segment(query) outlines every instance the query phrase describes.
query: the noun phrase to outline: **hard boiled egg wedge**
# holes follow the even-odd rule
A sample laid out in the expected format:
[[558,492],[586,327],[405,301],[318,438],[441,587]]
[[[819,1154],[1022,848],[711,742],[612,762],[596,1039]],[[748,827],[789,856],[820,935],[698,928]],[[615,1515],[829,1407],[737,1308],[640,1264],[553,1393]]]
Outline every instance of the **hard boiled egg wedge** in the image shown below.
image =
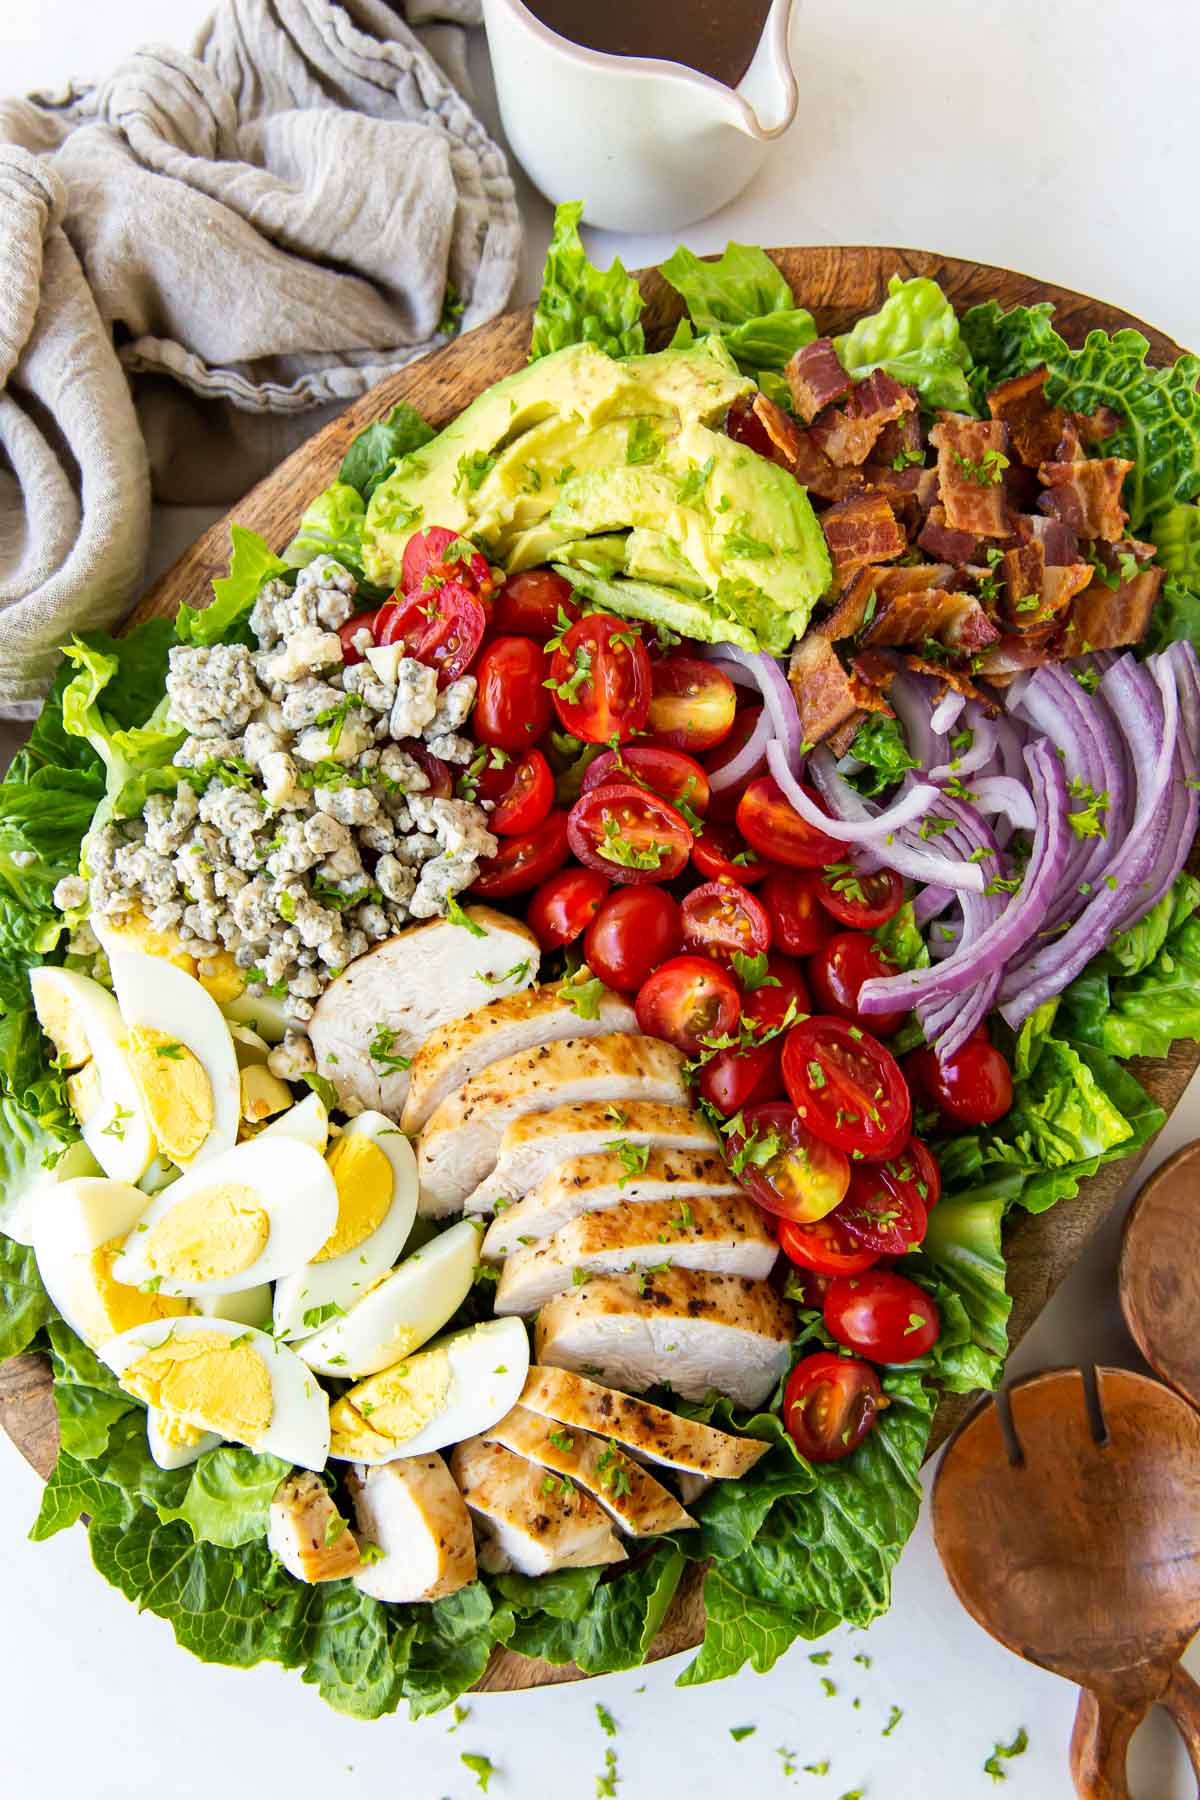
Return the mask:
[[410,1256],[346,1312],[296,1346],[303,1361],[322,1374],[350,1379],[384,1370],[425,1343],[452,1317],[469,1292],[479,1258],[480,1232],[465,1220],[443,1232]]
[[[274,1305],[274,1333],[286,1339],[298,1338],[349,1311],[400,1256],[416,1217],[418,1182],[414,1155],[406,1136],[382,1113],[370,1111],[357,1115],[330,1147],[326,1159],[337,1189],[338,1211],[335,1228],[310,1263],[277,1282]],[[403,1346],[385,1360],[392,1361],[410,1346]]]
[[128,1054],[156,1140],[165,1157],[184,1169],[226,1152],[236,1143],[241,1111],[241,1092],[235,1047],[221,1009],[195,978],[161,958],[122,950],[109,956],[113,985],[126,1030]]
[[234,1293],[286,1274],[307,1263],[328,1239],[337,1221],[338,1199],[334,1179],[324,1159],[307,1144],[281,1137],[251,1140],[195,1168],[154,1198],[128,1238],[115,1266],[116,1279],[134,1287],[153,1285],[160,1294],[203,1297]]
[[329,1134],[329,1115],[326,1105],[317,1093],[312,1092],[306,1098],[275,1118],[256,1135],[259,1140],[282,1136],[307,1144],[323,1155],[327,1149]]
[[147,1443],[152,1459],[159,1468],[170,1471],[189,1466],[207,1451],[219,1447],[224,1440],[217,1433],[200,1429],[159,1408],[149,1407],[147,1413]]
[[[83,1141],[78,1141],[65,1147],[51,1166],[27,1165],[24,1175],[15,1167],[7,1184],[0,1191],[0,1232],[22,1245],[32,1246],[34,1213],[39,1196],[69,1179],[84,1175],[99,1176],[104,1172]],[[22,1115],[15,1105],[10,1111],[0,1102],[4,1121],[18,1142],[26,1135]]]
[[133,1327],[102,1347],[100,1354],[124,1390],[184,1424],[317,1472],[325,1466],[329,1445],[329,1404],[319,1384],[294,1353],[265,1334],[235,1321],[190,1317]]
[[243,993],[222,1003],[222,1011],[229,1020],[247,1026],[270,1044],[277,1044],[282,1042],[288,1030],[293,1028],[287,1013],[283,997],[263,992],[256,996],[248,992]]
[[68,1096],[89,1150],[106,1174],[115,1181],[136,1183],[155,1157],[156,1145],[127,1050],[126,1029],[116,1002],[107,990],[90,978],[56,966],[45,965],[30,971],[30,987],[40,1024],[57,1049],[61,1065],[73,1071],[67,1079]]
[[36,1197],[32,1219],[33,1248],[42,1282],[65,1322],[94,1350],[134,1326],[175,1318],[188,1312],[187,1302],[159,1293],[141,1291],[113,1273],[123,1245],[149,1204],[146,1195],[134,1186],[102,1177],[77,1177],[45,1189]]
[[517,1404],[529,1367],[529,1344],[524,1324],[515,1317],[489,1321],[452,1336],[348,1389],[330,1408],[330,1457],[371,1465],[429,1453],[484,1431]]

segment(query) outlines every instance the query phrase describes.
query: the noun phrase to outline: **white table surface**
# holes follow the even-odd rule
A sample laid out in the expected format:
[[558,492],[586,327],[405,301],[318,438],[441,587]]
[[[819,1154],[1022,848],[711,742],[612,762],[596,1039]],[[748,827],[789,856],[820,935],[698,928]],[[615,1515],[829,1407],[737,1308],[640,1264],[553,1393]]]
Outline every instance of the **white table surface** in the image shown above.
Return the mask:
[[[684,1792],[708,1800],[745,1791],[836,1800],[858,1789],[873,1800],[966,1800],[996,1791],[981,1767],[996,1741],[1028,1729],[1029,1753],[1009,1765],[1008,1795],[1050,1800],[1071,1792],[1064,1766],[1074,1690],[1001,1651],[957,1606],[922,1521],[900,1565],[893,1611],[865,1636],[840,1632],[825,1641],[833,1660],[818,1672],[799,1646],[765,1678],[748,1674],[716,1687],[675,1691],[679,1661],[566,1689],[472,1699],[469,1717],[452,1736],[444,1719],[359,1724],[328,1712],[295,1676],[267,1667],[247,1673],[202,1666],[176,1647],[165,1623],[136,1613],[92,1571],[82,1530],[34,1547],[25,1541],[40,1485],[6,1440],[0,1442],[0,1792],[14,1800],[136,1800],[166,1792],[175,1800],[250,1800],[281,1792],[464,1799],[478,1790],[459,1753],[484,1752],[495,1763],[494,1800],[590,1800],[610,1740],[617,1752],[622,1800]],[[807,0],[796,23],[802,113],[748,193],[686,234],[697,251],[719,249],[730,235],[746,242],[898,242],[1006,264],[1113,300],[1187,343],[1200,344],[1200,236],[1195,229],[1196,114],[1188,86],[1200,47],[1200,16],[1191,1],[1009,0],[1001,10],[961,0]],[[0,81],[10,93],[106,72],[123,53],[148,40],[183,43],[208,8],[201,0],[1,0]],[[1114,1301],[1115,1248],[1124,1202],[1013,1359],[1013,1373],[1084,1359],[1137,1364]],[[1194,1794],[1168,1724],[1154,1717],[1134,1745],[1135,1792],[1163,1800]],[[161,569],[213,515],[182,508],[157,517],[153,564]],[[520,299],[532,297],[549,227],[547,206],[522,182],[528,241]],[[1200,1084],[1194,1083],[1150,1159],[1158,1161],[1200,1129]],[[668,239],[596,237],[598,260],[617,252],[630,267],[656,260],[672,247]],[[780,1745],[802,1764],[829,1758],[829,1776],[784,1775]],[[618,1718],[619,1736],[605,1739],[594,1716],[598,1699]],[[905,1715],[890,1738],[880,1736],[892,1703]],[[735,1745],[728,1728],[746,1723],[757,1733]],[[822,1696],[819,1673],[837,1682],[836,1698]],[[865,1648],[873,1660],[869,1672],[852,1661]]]

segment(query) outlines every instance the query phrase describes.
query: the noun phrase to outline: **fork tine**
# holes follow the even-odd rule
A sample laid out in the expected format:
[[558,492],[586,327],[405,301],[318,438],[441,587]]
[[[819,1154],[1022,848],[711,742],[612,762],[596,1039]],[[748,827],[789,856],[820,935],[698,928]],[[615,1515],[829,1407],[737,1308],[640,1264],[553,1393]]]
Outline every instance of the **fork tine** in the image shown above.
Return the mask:
[[993,1397],[998,1422],[1004,1445],[1009,1466],[1015,1468],[1024,1468],[1025,1456],[1017,1429],[1012,1407],[1011,1390],[1006,1387],[997,1391]]
[[1081,1366],[1080,1371],[1083,1387],[1084,1400],[1093,1441],[1100,1447],[1107,1447],[1111,1440],[1104,1412],[1102,1392],[1097,1369],[1094,1362]]

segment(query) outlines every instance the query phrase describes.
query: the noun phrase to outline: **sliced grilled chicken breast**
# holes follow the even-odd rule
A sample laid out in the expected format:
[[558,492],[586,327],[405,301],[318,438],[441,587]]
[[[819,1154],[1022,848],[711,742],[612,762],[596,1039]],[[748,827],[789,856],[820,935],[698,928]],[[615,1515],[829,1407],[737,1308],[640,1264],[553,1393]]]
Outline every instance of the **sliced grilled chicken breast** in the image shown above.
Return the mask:
[[743,1192],[719,1156],[693,1151],[682,1152],[651,1150],[643,1172],[631,1174],[628,1160],[608,1151],[572,1158],[551,1171],[526,1198],[497,1213],[482,1243],[483,1258],[498,1261],[534,1241],[549,1237],[582,1213],[600,1211],[625,1204],[736,1195]]
[[565,1038],[598,1037],[609,1033],[638,1031],[633,1007],[621,997],[606,990],[599,997],[597,1019],[584,1019],[560,997],[558,983],[507,994],[435,1029],[415,1054],[409,1072],[409,1087],[401,1122],[406,1132],[417,1133],[444,1099],[494,1063],[532,1047]]
[[625,1533],[639,1538],[696,1525],[676,1497],[618,1446],[583,1431],[568,1429],[519,1405],[483,1435],[488,1442],[497,1443],[532,1462],[566,1477],[594,1496]]
[[573,1038],[528,1049],[493,1064],[440,1104],[424,1127],[418,1150],[418,1171],[423,1210],[434,1217],[460,1210],[465,1199],[494,1168],[505,1129],[517,1119],[578,1101],[611,1103],[610,1136],[619,1136],[623,1112],[619,1103],[630,1099],[685,1106],[689,1097],[682,1053],[658,1039],[626,1034],[611,1034],[596,1038]]
[[642,1148],[715,1153],[719,1147],[717,1136],[704,1119],[683,1107],[633,1100],[618,1108],[623,1122],[616,1124],[611,1107],[594,1102],[558,1106],[549,1111],[519,1119],[505,1129],[495,1169],[466,1199],[463,1209],[471,1214],[492,1212],[499,1198],[511,1202],[529,1193],[553,1170],[571,1159],[607,1150],[619,1155],[624,1146],[631,1174],[640,1159],[631,1154]]
[[316,1474],[297,1469],[283,1479],[276,1490],[269,1509],[267,1544],[294,1578],[309,1584],[353,1577],[362,1567],[358,1542],[339,1512],[331,1494]]
[[468,906],[464,914],[483,932],[480,936],[446,919],[433,920],[407,929],[357,958],[325,991],[316,1005],[308,1030],[320,1072],[333,1083],[343,1104],[350,1100],[398,1119],[409,1089],[409,1069],[395,1064],[412,1058],[431,1032],[491,999],[526,987],[536,980],[541,950],[533,933],[520,922],[487,906]]
[[458,1444],[451,1455],[451,1471],[480,1530],[479,1564],[493,1574],[510,1569],[532,1576],[570,1567],[588,1567],[624,1560],[626,1555],[604,1510],[569,1479],[552,1473],[497,1444],[475,1437]]
[[788,1364],[793,1326],[790,1308],[765,1281],[672,1268],[649,1276],[616,1275],[598,1278],[549,1302],[538,1316],[535,1339],[537,1361],[571,1369],[594,1369],[608,1383],[638,1392],[661,1382],[685,1398],[700,1399],[713,1387],[747,1407],[764,1402]]
[[357,1466],[346,1475],[361,1543],[369,1543],[382,1554],[364,1565],[354,1579],[359,1589],[380,1601],[403,1603],[431,1602],[454,1593],[476,1579],[474,1536],[467,1507],[444,1459],[435,1453],[369,1467]]
[[670,1411],[563,1368],[537,1364],[531,1366],[520,1400],[521,1407],[565,1426],[593,1432],[624,1445],[634,1455],[705,1480],[741,1478],[758,1462],[770,1446],[764,1441],[731,1435],[706,1424],[681,1418]]
[[635,1270],[660,1272],[668,1266],[764,1280],[773,1266],[779,1250],[760,1209],[742,1194],[721,1197],[635,1203],[581,1214],[548,1239],[513,1253],[505,1262],[494,1301],[496,1314],[531,1314],[558,1293],[581,1285],[589,1278]]

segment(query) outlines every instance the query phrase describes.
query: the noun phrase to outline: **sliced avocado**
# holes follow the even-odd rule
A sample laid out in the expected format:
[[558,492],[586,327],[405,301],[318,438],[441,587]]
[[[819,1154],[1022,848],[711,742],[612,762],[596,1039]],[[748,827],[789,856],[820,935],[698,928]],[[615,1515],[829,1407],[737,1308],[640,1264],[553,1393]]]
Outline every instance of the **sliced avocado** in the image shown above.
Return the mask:
[[570,581],[576,590],[596,605],[628,617],[663,626],[683,637],[705,642],[731,642],[749,651],[761,647],[753,632],[736,620],[715,615],[709,601],[690,598],[661,584],[625,578],[606,578],[566,564],[556,565],[556,571]]
[[607,577],[625,572],[627,553],[627,534],[614,533],[593,536],[562,544],[554,553],[555,562]]
[[698,597],[708,594],[710,583],[688,560],[679,542],[665,533],[639,526],[629,533],[626,542],[625,572],[630,576],[678,588],[683,593]]

